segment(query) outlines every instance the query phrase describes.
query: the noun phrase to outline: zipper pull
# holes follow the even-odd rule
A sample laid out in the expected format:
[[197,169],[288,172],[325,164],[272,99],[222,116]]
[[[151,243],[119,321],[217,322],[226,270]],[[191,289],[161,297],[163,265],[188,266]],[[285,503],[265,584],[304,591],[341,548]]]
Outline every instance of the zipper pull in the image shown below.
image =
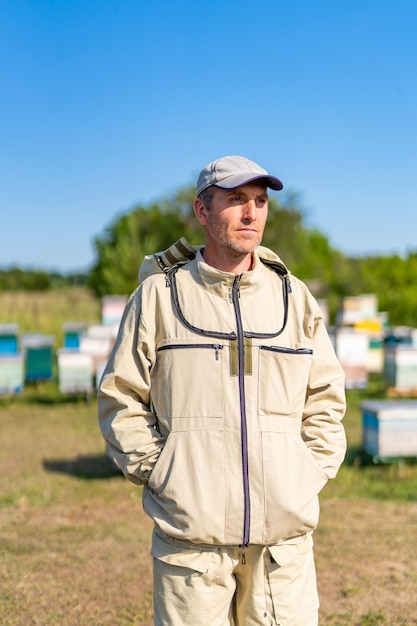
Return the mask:
[[165,277],[166,287],[171,287],[172,277],[176,272],[178,270],[178,266],[177,265],[173,265],[173,266],[166,269],[165,272]]
[[246,565],[246,546],[242,546],[241,549],[241,561],[242,565]]
[[170,270],[168,269],[166,270],[165,271],[165,279],[166,287],[169,288],[170,288],[171,284],[171,279]]
[[229,295],[231,303],[235,302],[234,301],[235,295],[239,298],[240,296],[240,283],[242,275],[240,274],[241,275],[236,275],[233,282],[231,289],[230,287]]

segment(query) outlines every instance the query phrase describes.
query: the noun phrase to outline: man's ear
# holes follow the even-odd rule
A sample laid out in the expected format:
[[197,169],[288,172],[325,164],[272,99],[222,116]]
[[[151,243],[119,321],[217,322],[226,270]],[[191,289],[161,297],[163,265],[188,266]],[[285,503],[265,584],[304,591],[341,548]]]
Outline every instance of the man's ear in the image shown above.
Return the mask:
[[197,219],[204,227],[207,223],[207,215],[208,211],[206,205],[201,199],[197,198],[194,201],[194,211]]

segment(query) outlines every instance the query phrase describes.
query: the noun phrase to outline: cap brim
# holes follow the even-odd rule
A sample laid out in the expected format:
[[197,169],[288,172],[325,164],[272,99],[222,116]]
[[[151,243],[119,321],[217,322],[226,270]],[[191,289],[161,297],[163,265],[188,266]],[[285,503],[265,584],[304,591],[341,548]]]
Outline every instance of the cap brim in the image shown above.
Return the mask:
[[266,174],[264,175],[260,174],[256,175],[248,176],[248,174],[236,174],[231,176],[230,176],[219,183],[215,183],[214,187],[215,186],[224,189],[234,189],[254,181],[261,179],[265,181],[268,187],[274,190],[282,190],[283,186],[282,182],[277,178]]

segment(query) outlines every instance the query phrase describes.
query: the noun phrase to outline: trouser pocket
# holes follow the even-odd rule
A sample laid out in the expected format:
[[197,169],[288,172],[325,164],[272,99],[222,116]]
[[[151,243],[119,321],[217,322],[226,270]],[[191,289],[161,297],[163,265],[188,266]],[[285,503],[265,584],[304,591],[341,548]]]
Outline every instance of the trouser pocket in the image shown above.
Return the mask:
[[317,588],[316,573],[313,550],[313,540],[311,535],[307,535],[298,543],[286,543],[269,547],[265,552],[266,591],[268,611],[274,619],[274,623],[280,626],[315,626],[318,622],[318,612],[319,602]]

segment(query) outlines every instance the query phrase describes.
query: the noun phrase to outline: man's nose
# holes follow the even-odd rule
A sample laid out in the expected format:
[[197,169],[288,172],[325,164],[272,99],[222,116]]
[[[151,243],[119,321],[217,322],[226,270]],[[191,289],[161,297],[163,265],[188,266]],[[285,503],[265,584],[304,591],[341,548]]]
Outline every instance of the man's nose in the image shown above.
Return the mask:
[[247,220],[254,221],[256,218],[256,204],[255,200],[248,200],[245,205],[244,210],[244,219],[249,219]]

